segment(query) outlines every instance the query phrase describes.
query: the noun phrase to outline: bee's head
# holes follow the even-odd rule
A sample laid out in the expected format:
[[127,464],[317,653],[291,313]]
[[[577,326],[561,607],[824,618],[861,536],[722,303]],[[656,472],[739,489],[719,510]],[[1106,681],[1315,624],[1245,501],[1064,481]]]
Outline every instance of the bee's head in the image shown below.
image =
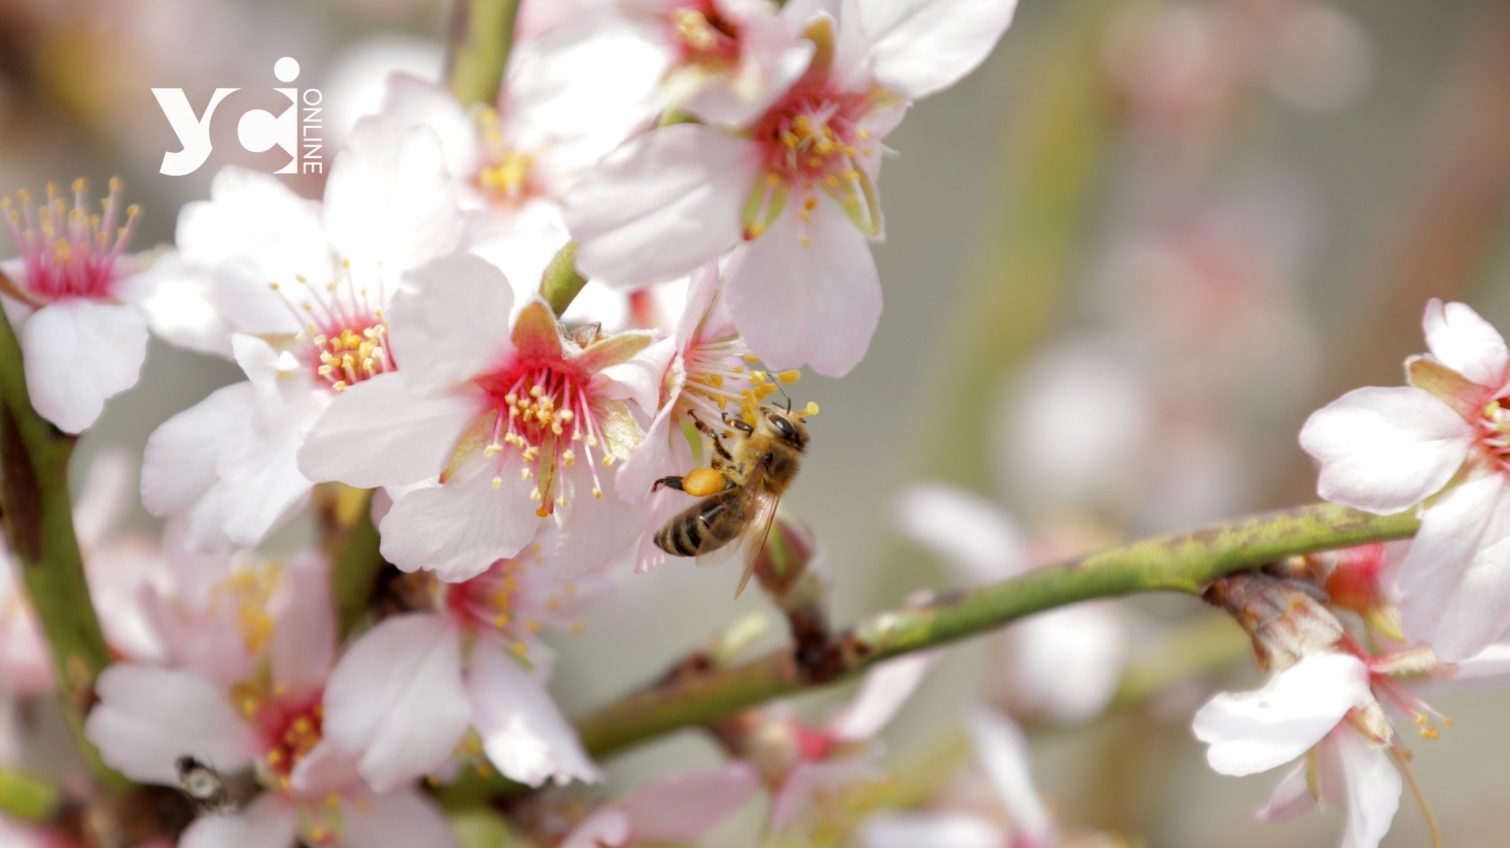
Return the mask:
[[770,429],[775,437],[799,451],[804,451],[810,437],[801,419],[816,411],[811,403],[807,409],[794,411],[771,406],[761,407],[762,424]]

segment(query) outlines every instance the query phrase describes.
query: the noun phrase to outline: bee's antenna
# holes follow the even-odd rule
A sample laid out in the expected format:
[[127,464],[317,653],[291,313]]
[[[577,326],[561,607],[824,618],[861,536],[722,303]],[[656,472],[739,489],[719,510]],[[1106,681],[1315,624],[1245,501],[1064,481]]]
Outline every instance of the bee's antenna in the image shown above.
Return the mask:
[[783,396],[785,403],[785,413],[790,414],[792,410],[792,400],[790,396],[785,390],[778,376],[773,382],[776,388]]

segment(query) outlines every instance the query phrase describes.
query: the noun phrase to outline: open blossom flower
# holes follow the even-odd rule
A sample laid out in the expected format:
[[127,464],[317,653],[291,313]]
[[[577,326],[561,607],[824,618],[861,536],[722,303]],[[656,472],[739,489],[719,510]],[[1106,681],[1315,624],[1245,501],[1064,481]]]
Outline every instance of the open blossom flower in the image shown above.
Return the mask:
[[969,729],[973,752],[988,776],[1005,818],[987,818],[975,812],[947,810],[925,812],[883,813],[868,819],[861,833],[860,844],[865,848],[910,848],[914,846],[949,846],[953,848],[1051,848],[1059,844],[1059,831],[1033,782],[1026,741],[1021,729],[1006,716],[984,708],[976,708],[969,718]]
[[559,844],[558,848],[621,848],[695,842],[744,805],[758,790],[759,778],[754,768],[744,762],[732,762],[719,768],[674,775],[640,787],[626,796],[595,811],[573,829]]
[[1408,361],[1409,387],[1354,389],[1311,416],[1300,434],[1300,444],[1320,465],[1319,492],[1326,499],[1383,515],[1426,504],[1420,529],[1397,573],[1404,634],[1430,645],[1444,661],[1464,660],[1510,633],[1510,408],[1510,355],[1500,334],[1467,305],[1431,300],[1423,320],[1429,354]]
[[544,519],[553,518],[561,529],[553,559],[578,572],[605,564],[642,530],[639,510],[616,497],[609,466],[625,457],[641,435],[624,399],[643,392],[652,371],[638,367],[636,357],[652,342],[649,333],[636,332],[583,340],[564,335],[549,307],[537,299],[525,303],[511,323],[514,295],[502,272],[476,256],[458,255],[438,260],[406,276],[391,309],[388,345],[403,369],[345,390],[326,410],[311,431],[300,453],[300,466],[312,479],[341,481],[359,487],[388,486],[395,502],[380,524],[383,556],[403,570],[430,569],[447,582],[465,580],[518,553],[534,539]]
[[1376,847],[1388,831],[1399,803],[1403,782],[1389,752],[1395,738],[1371,687],[1372,674],[1368,665],[1357,656],[1336,651],[1310,654],[1272,677],[1260,691],[1217,695],[1196,714],[1193,727],[1196,737],[1208,745],[1207,760],[1215,771],[1238,776],[1266,771],[1300,759],[1277,786],[1267,806],[1258,815],[1264,820],[1285,820],[1314,806],[1319,798],[1344,808],[1348,820],[1341,844],[1347,848]]
[[324,697],[333,742],[357,757],[357,770],[375,790],[388,791],[425,774],[441,771],[474,728],[486,757],[505,777],[537,787],[548,780],[596,782],[601,776],[543,685],[550,659],[534,637],[544,627],[570,627],[593,591],[545,566],[539,544],[518,558],[497,561],[486,572],[462,582],[442,583],[424,576],[434,611],[409,613],[385,619],[354,643],[333,672]]
[[83,180],[74,181],[72,205],[50,184],[42,202],[35,205],[28,191],[0,201],[0,207],[19,250],[19,257],[0,264],[0,297],[20,337],[28,391],[33,405],[41,415],[66,432],[79,433],[94,424],[108,399],[135,386],[148,348],[148,321],[140,304],[152,291],[144,275],[151,257],[124,254],[139,214],[138,206],[122,206],[119,180],[111,179],[108,195],[96,211]]
[[[1085,722],[1103,712],[1117,689],[1127,660],[1127,629],[1114,607],[1103,603],[1081,603],[1035,615],[991,637],[1008,677],[1007,696],[1015,712],[1067,723]],[[895,507],[899,529],[905,535],[938,552],[963,580],[974,586],[1025,574],[1032,559],[1052,559],[1032,552],[1013,522],[992,503],[970,494],[938,483],[913,486],[899,495]]]
[[181,262],[200,277],[204,294],[232,331],[225,343],[248,379],[224,388],[162,424],[147,442],[142,479],[142,501],[156,515],[186,517],[188,543],[197,550],[254,545],[305,503],[312,484],[298,469],[297,452],[310,425],[334,394],[399,366],[386,341],[385,309],[402,271],[456,248],[462,233],[462,216],[432,132],[378,120],[363,121],[332,165],[323,205],[297,197],[272,176],[226,168],[214,178],[211,200],[188,205],[180,217],[178,239]]
[[825,375],[843,376],[861,360],[879,320],[882,292],[866,239],[883,233],[877,190],[882,139],[897,125],[910,102],[951,85],[982,61],[1009,24],[1015,3],[882,1],[847,3],[837,25],[826,15],[809,18],[815,4],[793,3],[782,13],[803,24],[817,51],[805,73],[763,113],[736,132],[708,125],[682,124],[655,129],[617,149],[566,197],[566,221],[580,245],[577,264],[588,275],[635,286],[682,275],[743,243],[731,258],[725,291],[736,326],[757,354],[778,370],[808,364]]
[[234,606],[236,618],[205,621],[205,627],[243,633],[243,662],[209,663],[197,670],[156,664],[122,663],[109,667],[98,680],[99,703],[89,715],[85,731],[107,763],[137,781],[178,786],[182,757],[190,757],[223,776],[250,766],[264,791],[237,813],[201,816],[185,833],[180,844],[189,848],[262,848],[293,845],[296,838],[312,846],[401,846],[454,844],[441,815],[413,789],[375,795],[357,776],[354,761],[324,738],[332,730],[323,712],[322,694],[335,650],[335,624],[324,567],[294,561],[268,565],[251,577],[260,594]]

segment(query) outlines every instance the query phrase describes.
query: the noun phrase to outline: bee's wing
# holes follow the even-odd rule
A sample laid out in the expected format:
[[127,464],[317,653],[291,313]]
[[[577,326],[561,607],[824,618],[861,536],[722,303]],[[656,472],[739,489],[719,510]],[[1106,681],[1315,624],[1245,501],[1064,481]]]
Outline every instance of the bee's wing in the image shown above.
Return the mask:
[[779,497],[764,492],[762,481],[763,468],[757,470],[746,483],[742,497],[753,498],[753,503],[748,504],[751,517],[746,529],[736,543],[737,558],[742,564],[742,572],[734,597],[738,598],[746,587],[752,575],[758,558],[764,547],[777,511]]

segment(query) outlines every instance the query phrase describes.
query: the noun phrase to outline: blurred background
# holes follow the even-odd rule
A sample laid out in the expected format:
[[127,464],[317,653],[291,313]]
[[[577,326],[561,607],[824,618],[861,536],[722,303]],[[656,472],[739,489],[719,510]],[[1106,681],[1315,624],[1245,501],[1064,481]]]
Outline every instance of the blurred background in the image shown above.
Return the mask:
[[[804,377],[795,394],[820,403],[809,462],[785,505],[815,529],[835,576],[835,619],[842,624],[898,603],[910,590],[958,582],[930,554],[899,537],[896,494],[912,482],[946,481],[998,503],[1034,551],[1057,556],[1244,513],[1315,500],[1313,472],[1295,437],[1307,413],[1354,385],[1399,382],[1402,357],[1421,348],[1419,315],[1428,296],[1467,300],[1501,328],[1510,328],[1507,203],[1510,188],[1510,6],[1499,0],[1422,3],[1411,0],[1022,0],[1017,21],[989,62],[958,87],[918,105],[895,135],[881,182],[889,235],[876,249],[888,303],[868,358],[845,380]],[[448,9],[437,0],[0,0],[0,195],[55,179],[121,177],[144,215],[138,246],[171,239],[179,206],[205,196],[215,166],[239,160],[222,144],[207,167],[185,178],[158,175],[161,153],[178,146],[149,88],[183,88],[198,110],[217,85],[269,89],[279,56],[300,60],[299,87],[320,86],[331,111],[328,141],[374,97],[388,68],[438,74]],[[1108,831],[1149,846],[1333,845],[1342,823],[1334,812],[1275,827],[1253,821],[1273,778],[1230,779],[1210,773],[1187,727],[1191,711],[1217,687],[1251,688],[1260,680],[1236,627],[1186,597],[1126,600],[1131,668],[1123,705],[1087,725],[1038,727],[1033,748],[1041,786],[1066,829]],[[697,641],[765,603],[755,592],[730,602],[730,576],[674,563],[636,580],[583,635],[561,640],[556,691],[574,712],[650,679]],[[1433,700],[1457,725],[1436,742],[1414,741],[1413,769],[1452,846],[1504,844],[1509,696],[1455,691]],[[79,466],[106,447],[138,453],[154,426],[240,375],[230,365],[154,344],[139,387],[113,403],[83,444]],[[952,728],[998,657],[977,642],[954,648],[890,733],[889,755],[902,769],[960,756]],[[712,744],[686,733],[613,761],[615,775],[645,775],[716,757]],[[1406,795],[1387,845],[1426,845],[1424,819]],[[293,184],[318,197],[317,181]]]

